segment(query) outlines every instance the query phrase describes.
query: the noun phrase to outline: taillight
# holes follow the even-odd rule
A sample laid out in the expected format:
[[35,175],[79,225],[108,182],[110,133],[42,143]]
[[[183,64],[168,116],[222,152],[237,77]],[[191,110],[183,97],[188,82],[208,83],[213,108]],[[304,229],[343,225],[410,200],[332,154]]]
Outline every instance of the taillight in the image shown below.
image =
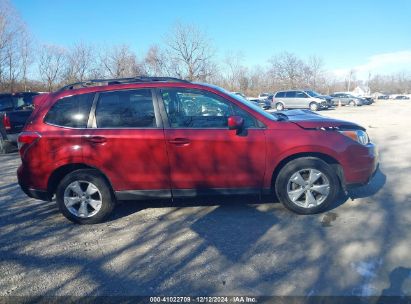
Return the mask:
[[20,134],[18,138],[18,146],[21,157],[23,157],[25,152],[26,152],[29,147],[41,138],[41,136],[39,133],[35,132],[33,132],[25,131]]
[[4,114],[3,119],[3,125],[6,130],[10,130],[11,129],[11,125],[10,118],[6,115],[8,114]]

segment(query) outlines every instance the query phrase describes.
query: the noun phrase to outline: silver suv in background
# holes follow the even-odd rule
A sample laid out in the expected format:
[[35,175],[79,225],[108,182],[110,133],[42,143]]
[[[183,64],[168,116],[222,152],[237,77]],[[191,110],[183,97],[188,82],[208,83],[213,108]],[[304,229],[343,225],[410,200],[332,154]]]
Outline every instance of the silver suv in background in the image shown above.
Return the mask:
[[318,96],[313,97],[304,90],[288,90],[286,91],[279,91],[275,93],[272,103],[272,107],[279,111],[286,109],[309,109],[312,111],[317,111],[322,109],[326,109],[329,107],[326,100]]

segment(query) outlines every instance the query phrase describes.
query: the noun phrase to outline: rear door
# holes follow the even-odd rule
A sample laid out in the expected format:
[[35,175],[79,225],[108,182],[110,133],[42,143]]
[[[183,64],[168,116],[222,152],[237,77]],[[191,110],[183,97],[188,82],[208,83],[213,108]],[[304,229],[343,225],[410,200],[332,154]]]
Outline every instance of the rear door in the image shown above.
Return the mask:
[[147,88],[142,89],[122,90],[102,92],[97,95],[92,109],[91,128],[87,129],[84,135],[84,143],[83,156],[86,163],[99,169],[109,178],[119,199],[146,199],[152,197],[171,198],[169,174],[169,167],[164,138],[164,133],[156,102],[152,90]]
[[[236,194],[240,193],[259,194],[261,190],[265,169],[266,147],[264,129],[251,114],[221,96],[205,90],[196,90],[181,88],[164,88],[159,91],[160,98],[162,99],[163,115],[166,119],[165,126],[165,134],[170,166],[171,185],[174,197],[196,196],[202,194]],[[245,121],[245,130],[240,135],[234,130],[228,130],[227,120],[230,115],[242,116]]]

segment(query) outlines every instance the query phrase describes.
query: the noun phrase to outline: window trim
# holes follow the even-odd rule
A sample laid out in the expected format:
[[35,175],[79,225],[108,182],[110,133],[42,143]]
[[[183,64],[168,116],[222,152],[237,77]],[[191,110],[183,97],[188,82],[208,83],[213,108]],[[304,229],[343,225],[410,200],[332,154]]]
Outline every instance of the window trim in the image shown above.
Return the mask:
[[[88,129],[103,130],[140,130],[144,129],[151,130],[156,130],[163,129],[163,121],[158,106],[158,102],[157,97],[155,91],[152,87],[137,87],[139,88],[123,89],[115,89],[106,91],[96,92],[90,112],[89,120],[87,127]],[[152,97],[156,127],[108,127],[103,128],[97,126],[96,113],[98,102],[100,95],[105,93],[120,92],[131,91],[144,90],[150,90]]]
[[236,107],[245,112],[253,118],[256,122],[257,126],[249,128],[244,128],[247,130],[257,130],[266,129],[265,123],[263,123],[253,115],[247,111],[243,109],[227,98],[208,90],[204,89],[197,88],[177,87],[158,87],[155,89],[157,94],[159,109],[160,107],[160,112],[163,123],[164,129],[171,130],[224,130],[233,131],[228,129],[228,127],[224,128],[219,127],[213,128],[199,128],[179,127],[177,128],[171,127],[168,115],[167,114],[161,92],[164,89],[177,89],[189,91],[195,91],[206,92],[217,96],[222,99],[229,104],[230,108],[234,111],[233,107]]

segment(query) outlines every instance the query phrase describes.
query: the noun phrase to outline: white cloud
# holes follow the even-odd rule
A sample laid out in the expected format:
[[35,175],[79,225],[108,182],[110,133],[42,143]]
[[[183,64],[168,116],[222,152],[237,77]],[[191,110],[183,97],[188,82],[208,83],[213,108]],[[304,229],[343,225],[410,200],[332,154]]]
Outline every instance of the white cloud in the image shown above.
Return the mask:
[[346,77],[350,70],[355,70],[357,79],[367,79],[369,74],[373,75],[378,74],[388,74],[401,71],[407,70],[411,70],[411,49],[406,51],[401,51],[388,53],[378,54],[369,57],[365,63],[360,65],[332,71],[337,77],[342,78]]

